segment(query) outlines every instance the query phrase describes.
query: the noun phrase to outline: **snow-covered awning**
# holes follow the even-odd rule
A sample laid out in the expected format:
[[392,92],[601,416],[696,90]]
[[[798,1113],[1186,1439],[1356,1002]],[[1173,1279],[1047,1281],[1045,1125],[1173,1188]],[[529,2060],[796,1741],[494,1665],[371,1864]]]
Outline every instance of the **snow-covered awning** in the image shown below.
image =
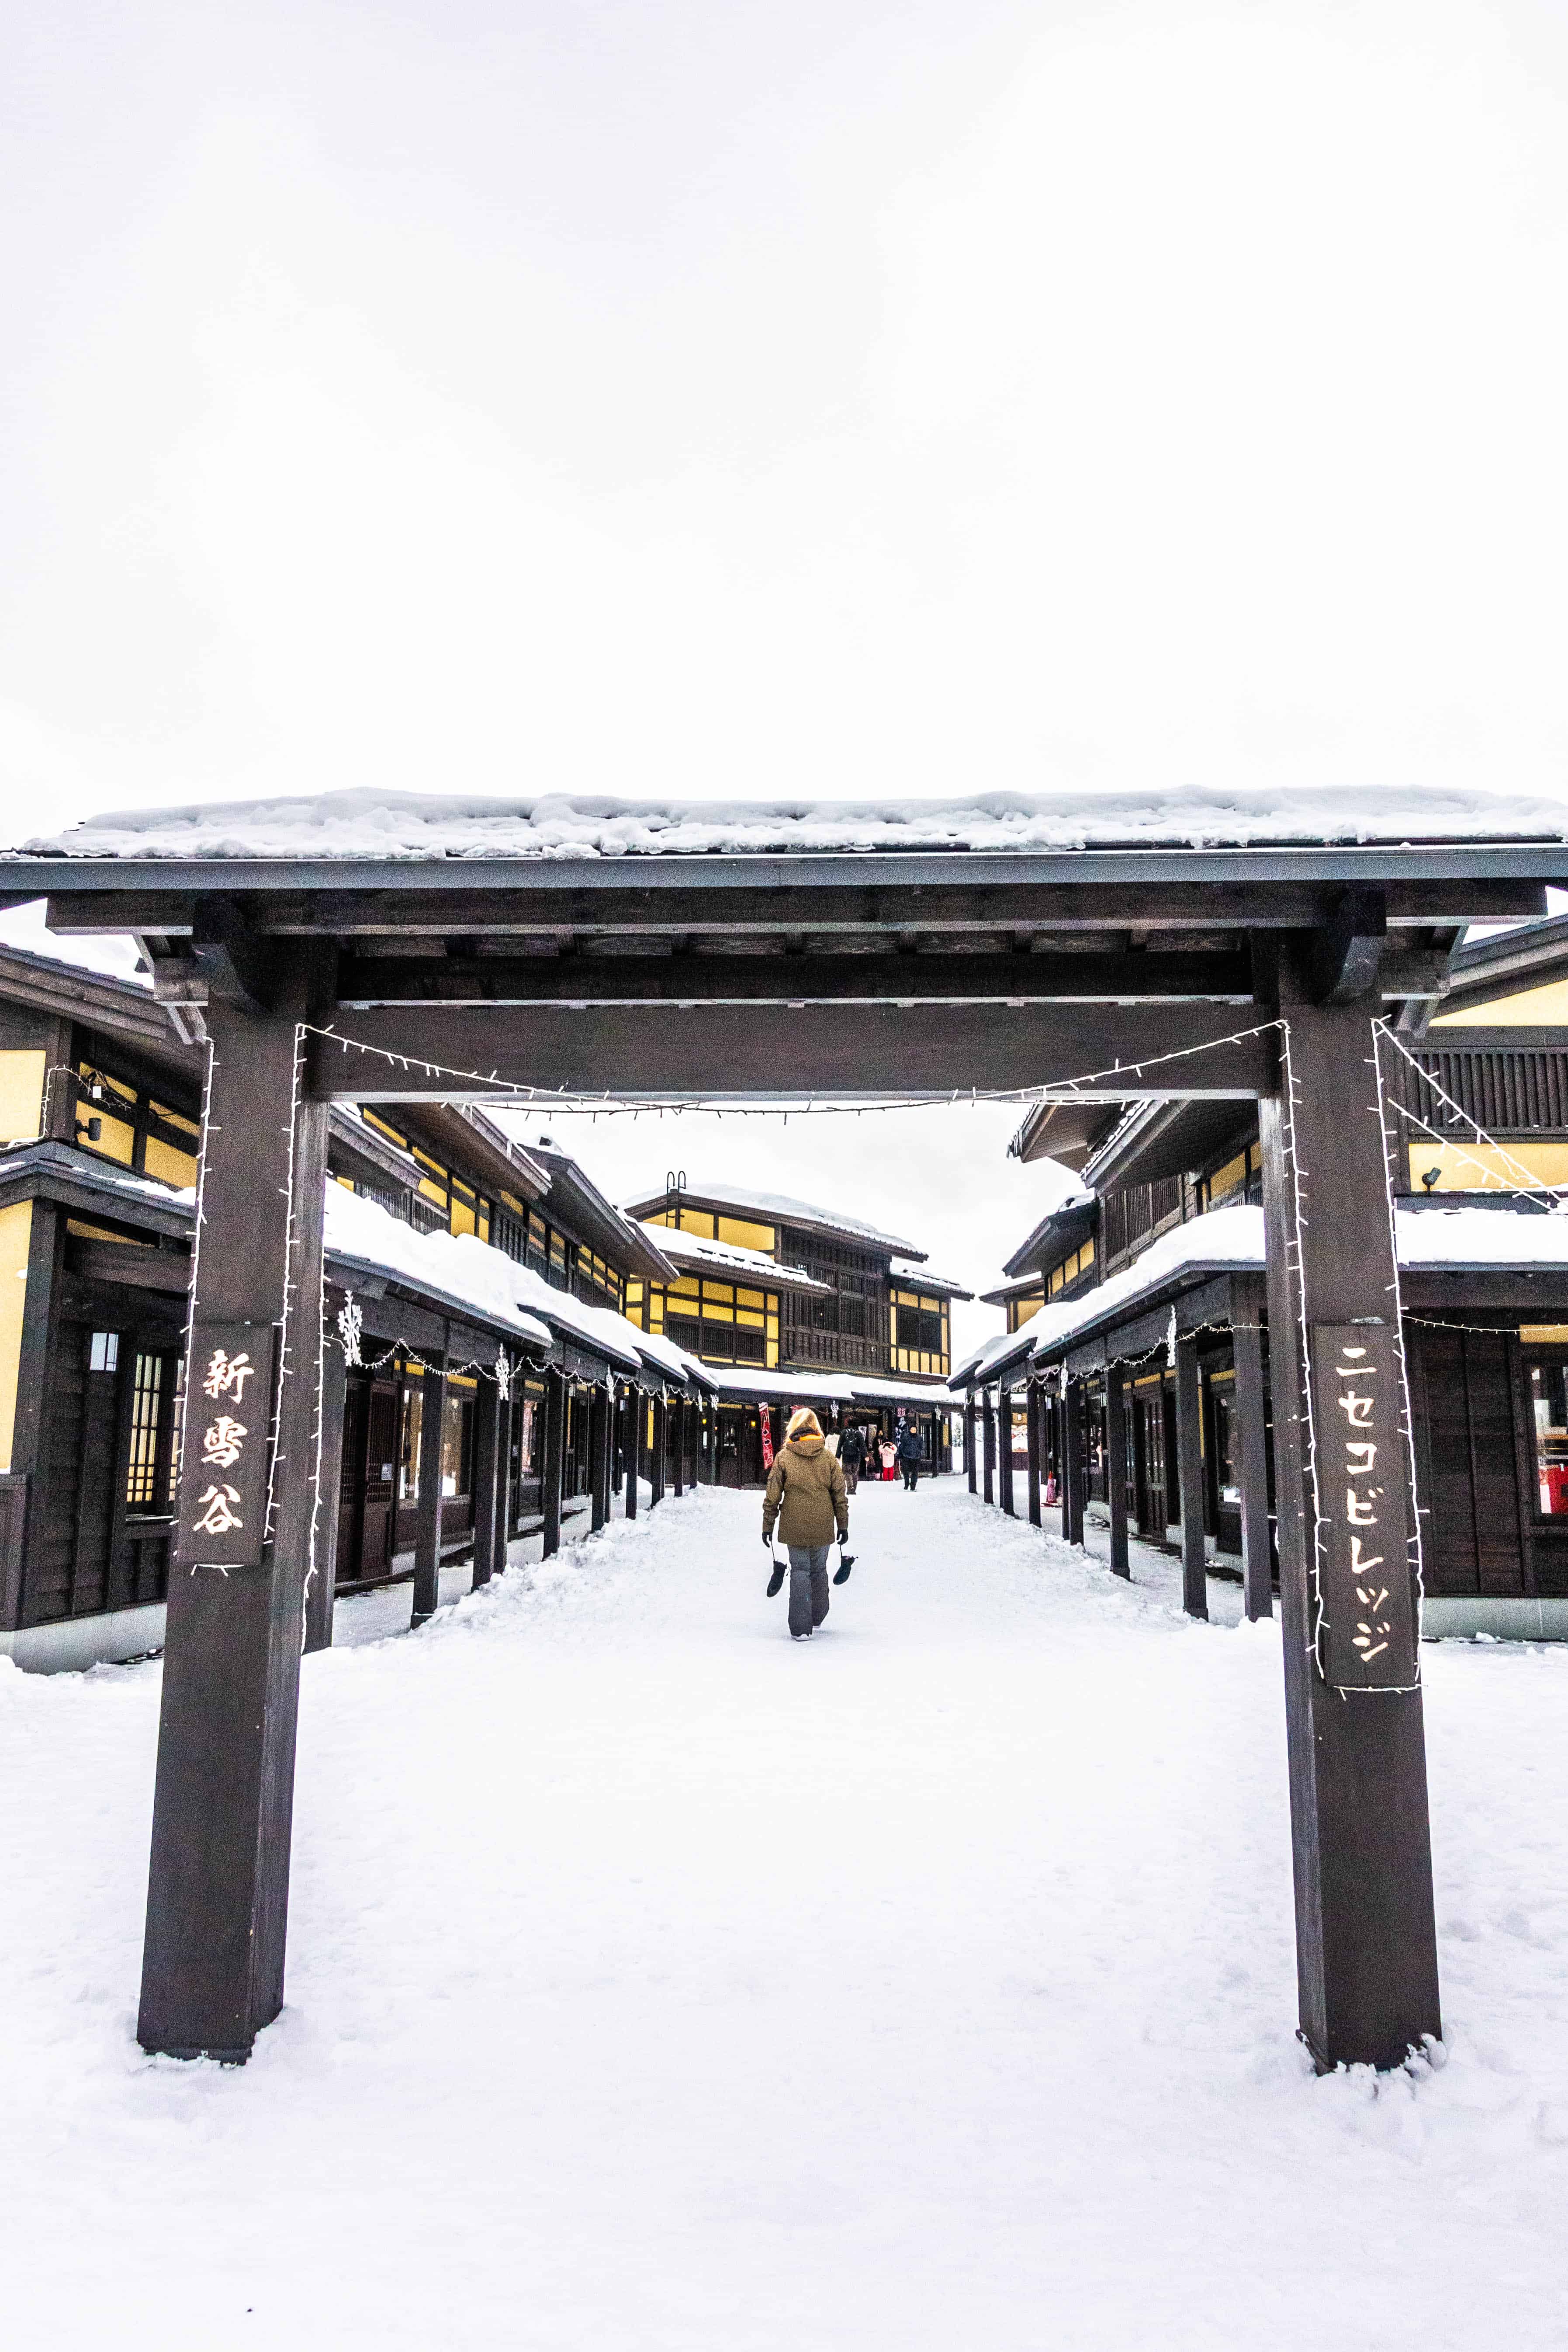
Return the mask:
[[662,1255],[677,1265],[724,1274],[782,1291],[832,1295],[833,1285],[808,1275],[804,1269],[781,1264],[765,1253],[654,1225],[645,1225],[638,1229],[650,1233]]
[[1184,781],[1135,792],[1076,789],[1035,795],[999,791],[969,797],[763,803],[394,793],[370,786],[299,798],[283,796],[101,814],[58,833],[31,836],[21,856],[122,860],[451,861],[890,853],[1011,853],[1168,848],[1568,840],[1568,806],[1559,800],[1467,789],[1206,787]]
[[[1147,1305],[1159,1292],[1175,1293],[1214,1275],[1233,1271],[1263,1271],[1265,1260],[1263,1211],[1257,1206],[1237,1205],[1219,1209],[1170,1230],[1117,1275],[1070,1301],[1045,1307],[1018,1335],[1000,1335],[955,1370],[951,1385],[969,1389],[994,1380],[1020,1343],[1035,1362],[1056,1361],[1072,1343]],[[1467,1206],[1454,1209],[1395,1210],[1398,1265],[1406,1272],[1568,1272],[1568,1214]]]

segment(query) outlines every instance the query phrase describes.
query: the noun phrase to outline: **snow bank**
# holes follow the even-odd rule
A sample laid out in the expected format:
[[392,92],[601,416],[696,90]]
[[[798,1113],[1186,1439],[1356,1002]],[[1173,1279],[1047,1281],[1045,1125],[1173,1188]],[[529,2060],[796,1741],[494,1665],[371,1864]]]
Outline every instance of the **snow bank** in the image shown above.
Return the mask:
[[386,793],[371,787],[312,796],[103,813],[63,832],[29,838],[24,855],[80,857],[477,859],[721,854],[1068,851],[1089,848],[1568,839],[1568,803],[1451,789],[1392,790],[1206,787],[1183,784],[1141,792],[1075,790],[1030,796],[1008,792],[923,800],[796,800],[763,803],[562,796],[506,797]]
[[1173,1603],[972,1501],[952,1477],[918,1490],[865,1482],[850,1507],[858,1565],[817,1640],[794,1646],[763,1590],[759,1496],[704,1488],[466,1598],[418,1633],[303,1660],[286,2008],[245,2070],[144,2060],[133,2039],[161,1675],[155,1664],[47,1679],[0,1669],[0,2041],[5,2340],[11,2351],[342,2352],[1561,2352],[1568,2149],[1568,1654],[1440,1643],[1424,1660],[1447,2066],[1314,2080],[1299,2046],[1279,1631],[1187,1624]]

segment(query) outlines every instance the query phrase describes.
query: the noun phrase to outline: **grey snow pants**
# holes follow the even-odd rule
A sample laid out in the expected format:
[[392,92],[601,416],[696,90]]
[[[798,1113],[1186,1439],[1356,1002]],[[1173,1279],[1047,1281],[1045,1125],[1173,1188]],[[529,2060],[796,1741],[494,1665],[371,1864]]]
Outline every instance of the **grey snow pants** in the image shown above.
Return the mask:
[[812,1548],[789,1547],[790,1573],[789,1587],[789,1631],[796,1637],[812,1632],[825,1621],[829,1606],[829,1581],[827,1569],[830,1546]]

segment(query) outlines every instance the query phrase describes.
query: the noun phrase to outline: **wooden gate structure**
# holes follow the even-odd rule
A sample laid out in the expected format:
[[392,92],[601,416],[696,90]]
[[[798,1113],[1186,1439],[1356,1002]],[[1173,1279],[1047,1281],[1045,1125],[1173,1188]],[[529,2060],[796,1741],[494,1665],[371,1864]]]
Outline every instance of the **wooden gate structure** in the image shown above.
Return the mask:
[[[940,826],[908,809],[910,848],[822,850],[824,808],[745,809],[746,846],[713,847],[712,811],[648,811],[616,803],[376,803],[348,797],[100,821],[0,865],[5,903],[47,896],[54,929],[132,935],[152,965],[156,994],[211,1041],[187,1392],[199,1409],[205,1375],[244,1356],[273,1381],[264,1460],[214,1479],[198,1412],[186,1421],[178,1562],[170,1589],[139,2036],[150,2051],[241,2059],[282,2004],[301,1617],[312,1528],[326,1126],[331,1103],[505,1097],[508,1087],[643,1098],[921,1097],[1056,1087],[1093,1101],[1197,1095],[1259,1099],[1277,1426],[1279,1518],[1300,2029],[1317,2063],[1394,2064],[1441,2032],[1416,1624],[1415,1501],[1373,1018],[1430,992],[1457,924],[1542,912],[1545,881],[1568,878],[1563,841],[1473,829],[1440,841],[1357,840],[1376,804],[1346,799],[1342,840],[1321,843],[1322,794],[1279,845],[1190,846],[1176,795],[1159,824],[1084,848],[1001,848],[984,804],[945,803]],[[570,820],[548,839],[533,830],[537,806]],[[607,811],[621,829],[606,856],[592,835]],[[400,854],[377,856],[378,810]],[[964,847],[964,806],[985,846]]]

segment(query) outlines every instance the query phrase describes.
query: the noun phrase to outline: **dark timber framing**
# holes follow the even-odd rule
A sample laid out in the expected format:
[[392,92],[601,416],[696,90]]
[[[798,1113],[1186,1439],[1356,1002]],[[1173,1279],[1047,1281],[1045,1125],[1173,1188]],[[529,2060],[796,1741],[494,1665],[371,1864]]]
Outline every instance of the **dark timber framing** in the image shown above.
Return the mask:
[[[1370,1015],[1426,996],[1442,926],[1543,912],[1545,882],[1568,880],[1563,842],[1468,841],[1233,848],[1136,845],[1093,851],[385,860],[29,858],[0,860],[0,899],[48,898],[57,929],[130,933],[143,944],[159,1001],[215,1049],[195,1319],[289,1327],[271,1449],[274,1510],[261,1567],[222,1573],[181,1560],[171,1581],[140,2036],[150,2049],[242,2056],[281,2003],[297,1686],[316,1493],[309,1471],[320,1401],[312,1368],[321,1280],[321,1184],[328,1101],[482,1098],[503,1091],[486,1074],[537,1087],[710,1098],[756,1088],[757,1007],[768,1006],[770,1088],[844,1097],[1079,1085],[1079,1101],[1200,1096],[1261,1099],[1274,1396],[1309,1397],[1300,1332],[1388,1314],[1393,1273],[1379,1135],[1352,1108],[1368,1102]],[[1318,1671],[1312,1570],[1320,1538],[1296,1414],[1281,1411],[1275,1431],[1302,2029],[1318,2062],[1395,2063],[1438,2023],[1420,1692],[1332,1690]],[[1053,1413],[1069,1539],[1083,1534],[1083,1378],[1064,1366],[1064,1403]],[[544,1541],[558,1543],[567,1373],[545,1373]],[[634,1507],[642,1399],[625,1427],[627,1507]],[[666,1449],[661,1402],[650,1483],[662,1494]],[[992,1489],[997,1430],[988,1401],[984,1469]],[[185,1444],[182,1484],[201,1475],[200,1448]],[[1289,1073],[1279,1056],[1280,1011],[1291,1022]],[[299,1092],[296,1024],[309,1024]],[[343,1050],[344,1036],[396,1059]],[[1299,1186],[1318,1204],[1302,1225]]]

